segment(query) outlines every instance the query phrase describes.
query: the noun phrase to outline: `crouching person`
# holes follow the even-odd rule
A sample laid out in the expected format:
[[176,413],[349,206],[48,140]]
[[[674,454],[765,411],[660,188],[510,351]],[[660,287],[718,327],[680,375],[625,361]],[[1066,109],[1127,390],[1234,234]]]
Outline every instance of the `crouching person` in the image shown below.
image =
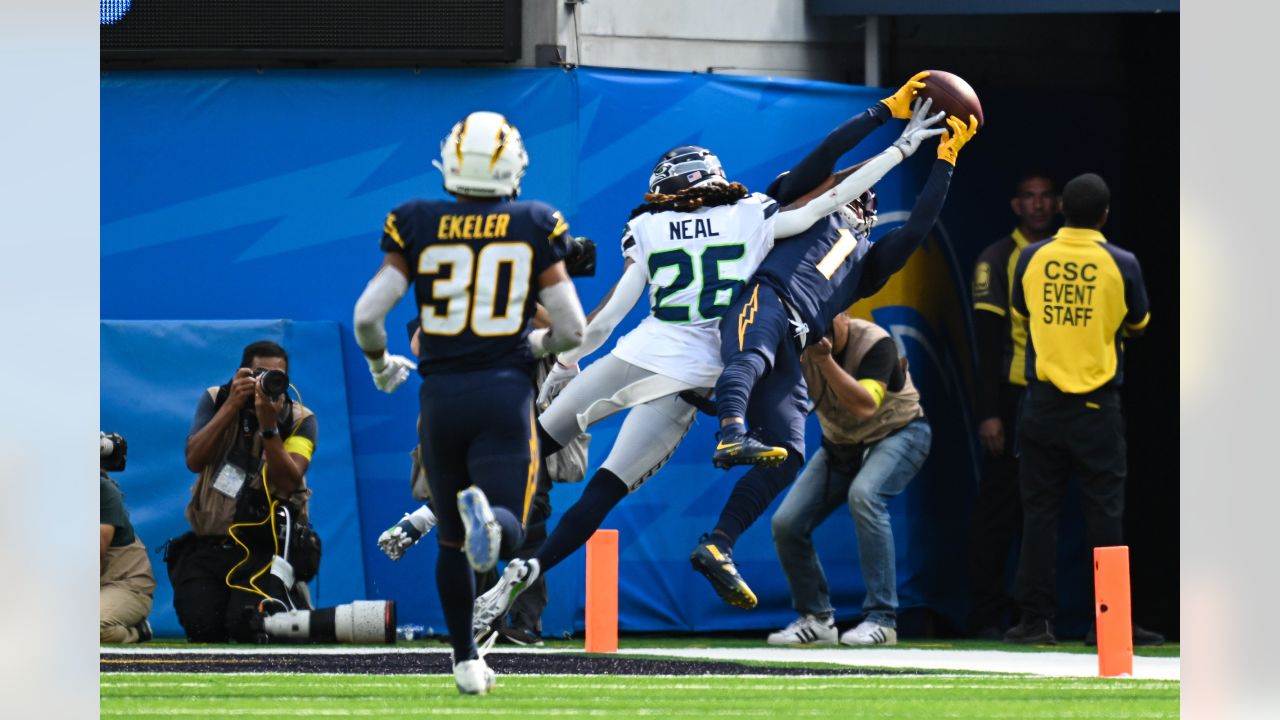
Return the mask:
[[891,336],[877,325],[841,314],[834,319],[831,334],[805,352],[801,363],[823,432],[822,448],[813,455],[771,521],[774,541],[792,596],[793,606],[802,616],[783,630],[770,634],[768,642],[776,645],[833,644],[838,640],[828,585],[812,541],[812,531],[837,508],[847,503],[853,517],[860,563],[866,588],[862,623],[838,637],[846,645],[895,645],[897,596],[894,542],[886,504],[903,491],[923,465],[931,445],[931,429],[919,404],[919,397]]
[[100,643],[135,643],[151,639],[152,633],[147,617],[151,609],[153,596],[156,585],[145,545],[135,533],[124,504],[122,490],[108,474],[108,470],[119,471],[124,469],[124,440],[119,435],[103,433],[100,469]]
[[201,398],[186,445],[187,468],[198,474],[185,514],[192,531],[169,542],[165,558],[174,592],[174,608],[190,642],[394,642],[395,605],[377,600],[313,610],[306,583],[316,575],[320,560],[320,539],[309,524],[308,509],[310,494],[305,475],[316,445],[317,421],[313,412],[290,395],[289,360],[286,350],[271,341],[258,341],[243,349],[240,366],[227,384],[208,388]]

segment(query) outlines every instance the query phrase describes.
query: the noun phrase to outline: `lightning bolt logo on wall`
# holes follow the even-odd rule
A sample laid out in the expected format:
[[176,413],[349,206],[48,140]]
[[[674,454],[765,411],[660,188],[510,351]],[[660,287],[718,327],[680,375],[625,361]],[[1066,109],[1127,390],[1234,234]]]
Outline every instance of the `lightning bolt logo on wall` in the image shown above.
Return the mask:
[[[905,267],[893,276],[879,292],[858,302],[848,310],[851,316],[874,322],[889,330],[903,355],[908,357],[912,377],[921,393],[921,400],[935,432],[930,464],[939,461],[949,474],[960,468],[971,468],[972,478],[977,477],[980,456],[970,430],[972,423],[971,401],[974,373],[972,330],[967,298],[958,264],[939,224],[937,231],[913,254]],[[902,220],[906,213],[895,213],[886,217],[885,226]]]

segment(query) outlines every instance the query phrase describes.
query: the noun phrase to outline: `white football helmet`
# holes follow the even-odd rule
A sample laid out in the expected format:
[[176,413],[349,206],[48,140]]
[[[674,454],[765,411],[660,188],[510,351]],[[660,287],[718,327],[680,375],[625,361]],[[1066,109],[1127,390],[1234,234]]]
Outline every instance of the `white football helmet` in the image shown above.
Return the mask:
[[441,145],[441,158],[432,164],[441,171],[445,189],[451,193],[482,197],[516,197],[519,193],[521,180],[527,168],[528,157],[519,131],[500,114],[486,111],[472,113],[454,126]]

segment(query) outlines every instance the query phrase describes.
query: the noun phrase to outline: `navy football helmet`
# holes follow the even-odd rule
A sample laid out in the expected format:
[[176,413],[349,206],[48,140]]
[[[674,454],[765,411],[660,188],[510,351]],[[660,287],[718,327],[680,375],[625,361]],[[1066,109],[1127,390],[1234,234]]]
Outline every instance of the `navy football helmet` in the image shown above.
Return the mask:
[[706,148],[695,146],[679,146],[664,154],[653,170],[649,182],[650,193],[671,194],[711,182],[727,183],[725,174],[718,157]]

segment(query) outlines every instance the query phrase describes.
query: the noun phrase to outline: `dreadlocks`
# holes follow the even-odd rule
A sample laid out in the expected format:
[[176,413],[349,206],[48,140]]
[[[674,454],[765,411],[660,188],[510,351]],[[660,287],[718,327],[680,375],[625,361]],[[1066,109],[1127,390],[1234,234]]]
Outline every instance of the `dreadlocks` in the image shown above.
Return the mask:
[[673,194],[649,193],[644,196],[647,202],[631,210],[630,219],[643,214],[667,211],[691,212],[703,207],[712,207],[732,204],[746,197],[749,193],[746,187],[737,182],[727,184],[716,183],[685,189]]

